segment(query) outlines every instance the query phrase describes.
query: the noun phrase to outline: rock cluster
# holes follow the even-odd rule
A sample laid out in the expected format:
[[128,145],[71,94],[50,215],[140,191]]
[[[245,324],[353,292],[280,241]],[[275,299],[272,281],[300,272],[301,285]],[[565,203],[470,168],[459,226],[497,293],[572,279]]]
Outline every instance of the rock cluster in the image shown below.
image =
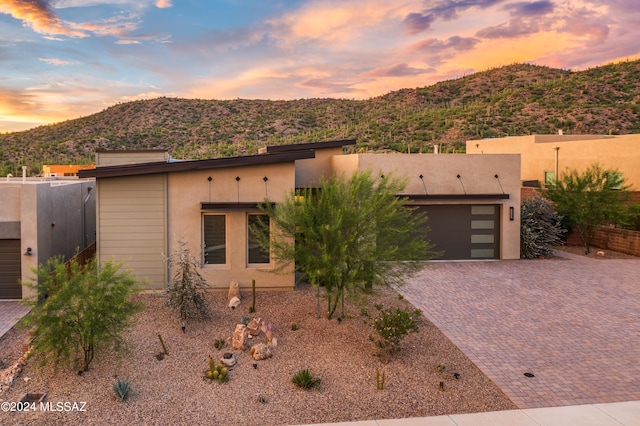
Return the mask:
[[0,394],[1,394],[10,388],[16,378],[18,377],[26,363],[26,360],[28,356],[30,351],[30,346],[23,355],[12,365],[4,370],[0,371]]

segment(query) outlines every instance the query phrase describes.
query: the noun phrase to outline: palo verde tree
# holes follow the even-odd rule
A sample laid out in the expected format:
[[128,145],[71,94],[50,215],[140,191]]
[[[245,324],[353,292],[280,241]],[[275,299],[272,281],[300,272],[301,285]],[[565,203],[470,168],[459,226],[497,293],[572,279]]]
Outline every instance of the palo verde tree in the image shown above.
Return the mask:
[[597,229],[602,225],[623,222],[627,210],[625,203],[629,196],[628,192],[629,186],[625,185],[624,178],[617,170],[602,168],[599,164],[594,164],[581,173],[576,170],[568,170],[555,185],[547,189],[546,197],[553,202],[559,214],[564,217],[567,228],[575,230],[583,242],[586,252],[590,252],[591,241]]
[[52,360],[56,363],[68,364],[72,358],[78,360],[82,358],[81,367],[82,371],[87,371],[97,349],[111,345],[117,350],[122,346],[123,341],[122,335],[133,319],[133,315],[143,307],[139,304],[130,300],[130,296],[136,291],[137,281],[128,271],[120,272],[120,265],[110,262],[99,264],[94,258],[84,265],[79,264],[75,258],[65,263],[62,257],[53,257],[45,264],[33,270],[38,279],[26,284],[39,294],[25,301],[33,305],[32,311],[25,319],[25,324],[36,332],[33,343],[33,352],[42,355],[42,362]]
[[344,301],[345,291],[354,294],[369,289],[374,285],[401,284],[408,275],[421,267],[420,261],[432,255],[426,236],[426,217],[408,206],[408,199],[396,196],[404,189],[406,183],[387,176],[376,179],[368,172],[357,172],[349,178],[334,176],[321,182],[320,189],[307,189],[288,194],[283,202],[276,204],[266,203],[262,208],[268,215],[273,225],[270,234],[253,228],[256,239],[263,248],[270,248],[273,258],[279,263],[278,270],[282,270],[293,260],[296,267],[313,286],[325,288],[327,296],[327,319],[333,316],[339,303],[342,303],[342,316],[344,316]]

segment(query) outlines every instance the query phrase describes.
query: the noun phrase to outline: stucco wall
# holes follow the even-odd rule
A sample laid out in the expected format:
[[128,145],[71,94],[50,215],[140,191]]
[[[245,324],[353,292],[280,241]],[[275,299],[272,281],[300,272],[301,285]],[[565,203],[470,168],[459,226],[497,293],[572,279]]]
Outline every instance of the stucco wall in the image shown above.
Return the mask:
[[[37,181],[29,180],[25,182],[0,183],[0,238],[15,238],[21,240],[21,253],[25,253],[31,247],[31,256],[21,255],[21,279],[26,282],[31,281],[34,277],[32,270],[54,256],[61,255],[68,259],[74,255],[77,248],[81,249],[95,241],[95,197],[91,197],[84,203],[88,187],[95,187],[95,182],[86,180],[60,181]],[[31,296],[33,292],[23,285],[23,298]],[[86,238],[82,235],[86,230]]]
[[561,178],[566,170],[571,169],[584,170],[594,163],[598,163],[605,168],[618,169],[623,175],[628,184],[632,184],[635,189],[640,191],[640,134],[627,135],[604,136],[592,135],[535,135],[466,141],[467,154],[514,153],[520,153],[522,164],[521,180],[538,180],[544,185],[545,171],[555,172],[557,147],[558,173]]
[[[518,154],[508,154],[486,155],[481,157],[458,154],[351,154],[333,158],[333,163],[337,171],[348,175],[357,169],[370,171],[375,175],[392,175],[408,181],[404,194],[410,195],[465,194],[509,194],[510,198],[506,200],[431,200],[420,202],[424,204],[497,204],[501,206],[500,259],[518,259],[520,255],[520,159]],[[514,207],[514,221],[509,218],[509,207]]]
[[[287,163],[245,167],[236,167],[211,170],[174,173],[170,174],[168,180],[169,208],[169,253],[173,252],[178,246],[179,241],[185,242],[193,255],[198,259],[202,259],[202,217],[204,212],[201,207],[203,202],[228,203],[262,203],[267,196],[272,202],[281,202],[287,193],[293,191],[295,175],[294,163]],[[256,266],[247,264],[247,227],[246,223],[247,209],[226,209],[206,210],[207,213],[227,213],[227,265],[203,265],[201,273],[211,287],[220,289],[228,288],[230,281],[235,280],[245,290],[251,287],[251,280],[255,278],[257,287],[261,289],[273,289],[292,288],[294,284],[294,276],[292,272],[288,274],[276,274],[271,271],[275,265]],[[264,177],[269,178],[265,184]]]
[[315,158],[296,161],[295,177],[296,181],[296,187],[301,188],[318,188],[321,180],[330,176],[332,172],[332,159],[337,156],[342,156],[342,147],[335,147],[333,148],[325,148],[315,150]]

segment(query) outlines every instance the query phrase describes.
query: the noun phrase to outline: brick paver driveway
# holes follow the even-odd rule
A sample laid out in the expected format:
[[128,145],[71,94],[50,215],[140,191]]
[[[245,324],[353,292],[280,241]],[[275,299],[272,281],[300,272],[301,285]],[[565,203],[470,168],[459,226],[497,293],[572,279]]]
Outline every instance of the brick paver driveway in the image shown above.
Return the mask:
[[[424,311],[426,316],[521,408],[529,408],[640,400],[640,259],[594,259],[562,253],[557,259],[484,262],[457,262],[431,263],[400,290],[407,299]],[[525,372],[535,374],[533,378],[524,377]]]
[[29,307],[21,305],[19,301],[0,301],[0,337],[4,335],[8,331],[24,316],[30,311]]

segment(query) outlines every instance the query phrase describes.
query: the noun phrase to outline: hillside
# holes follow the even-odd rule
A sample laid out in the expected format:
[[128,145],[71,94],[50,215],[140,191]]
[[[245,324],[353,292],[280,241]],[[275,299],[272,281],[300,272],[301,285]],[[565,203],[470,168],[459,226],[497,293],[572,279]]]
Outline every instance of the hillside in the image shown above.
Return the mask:
[[556,133],[561,128],[565,134],[617,134],[640,133],[640,60],[617,63],[577,72],[525,64],[517,64],[494,69],[416,89],[404,89],[366,100],[312,99],[285,101],[251,100],[214,100],[161,98],[117,104],[93,115],[24,131],[0,135],[0,175],[18,172],[19,166],[26,165],[34,172],[38,172],[42,163],[91,163],[97,149],[138,149],[159,148],[168,149],[174,158],[203,158],[254,153],[264,145],[352,138],[357,140],[357,150],[431,151],[434,144],[440,144],[443,152],[463,149],[465,140],[515,135]]

